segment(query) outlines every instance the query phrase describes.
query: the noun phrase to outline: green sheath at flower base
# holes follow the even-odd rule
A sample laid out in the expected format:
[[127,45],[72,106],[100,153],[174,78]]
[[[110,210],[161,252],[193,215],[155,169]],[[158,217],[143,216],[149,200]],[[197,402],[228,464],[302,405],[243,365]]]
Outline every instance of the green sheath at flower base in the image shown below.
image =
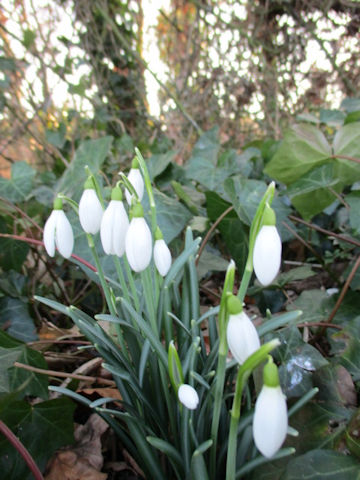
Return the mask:
[[56,210],[62,210],[63,208],[63,203],[61,198],[57,197],[56,197],[53,203],[53,209]]
[[91,176],[89,176],[85,182],[84,185],[84,190],[89,189],[95,189],[95,186],[93,180]]
[[228,313],[231,315],[235,315],[242,312],[243,308],[242,303],[236,296],[232,295],[227,299],[227,305]]
[[144,213],[143,208],[140,202],[139,202],[132,206],[131,211],[131,218],[139,218],[144,217]]
[[269,355],[267,364],[264,367],[263,371],[263,375],[264,385],[268,386],[269,387],[278,387],[280,384],[278,370],[277,366],[273,363],[273,358]]
[[168,367],[170,380],[175,391],[177,393],[180,386],[184,384],[184,380],[181,363],[176,349],[173,341],[171,341],[169,345],[168,354]]
[[135,156],[132,161],[131,168],[133,169],[137,169],[141,168],[139,166],[139,162],[137,157]]
[[157,226],[155,233],[155,241],[157,240],[161,240],[163,239],[163,235],[159,227]]
[[111,194],[111,200],[122,201],[123,196],[122,193],[121,188],[118,186],[117,186],[113,188]]
[[276,224],[276,215],[274,210],[270,207],[268,203],[265,206],[265,207],[262,219],[262,225],[275,226]]

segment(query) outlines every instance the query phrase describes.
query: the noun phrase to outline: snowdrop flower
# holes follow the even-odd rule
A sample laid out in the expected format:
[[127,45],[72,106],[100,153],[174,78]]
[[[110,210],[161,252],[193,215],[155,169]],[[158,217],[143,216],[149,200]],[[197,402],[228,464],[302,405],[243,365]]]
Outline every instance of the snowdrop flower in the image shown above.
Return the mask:
[[122,201],[122,193],[120,187],[116,187],[112,189],[111,200],[102,217],[100,229],[100,235],[103,248],[106,254],[121,257],[125,250],[125,238],[129,225],[129,220]]
[[161,231],[158,226],[155,233],[154,256],[154,261],[157,269],[160,275],[164,277],[168,272],[171,266],[172,259],[170,250],[169,249],[163,238]]
[[257,350],[260,346],[259,336],[255,327],[250,319],[243,310],[242,305],[239,299],[233,295],[227,300],[227,305],[229,313],[229,320],[227,326],[227,343],[232,354],[239,364],[243,364],[247,358]]
[[187,384],[181,384],[178,390],[178,398],[181,403],[187,408],[191,410],[192,410],[196,409],[199,403],[199,398],[197,393],[195,389],[191,386]]
[[[129,181],[133,186],[136,192],[138,197],[138,201],[141,201],[143,196],[144,190],[144,181],[140,171],[138,161],[136,157],[135,157],[132,163],[132,166],[127,177]],[[128,204],[131,205],[134,195],[132,194],[126,189],[125,192],[126,199]]]
[[151,261],[152,253],[152,237],[151,232],[144,218],[141,204],[138,203],[132,207],[132,218],[127,233],[126,232],[125,246],[126,255],[129,263],[133,271],[138,272],[144,271]]
[[44,227],[43,238],[45,248],[49,256],[54,257],[55,253],[55,248],[57,248],[60,254],[65,258],[69,258],[72,254],[74,243],[74,238],[72,228],[70,223],[62,209],[62,201],[60,198],[56,198],[54,202],[54,208],[46,222]]
[[287,433],[288,425],[287,406],[285,397],[282,392],[279,382],[278,371],[270,356],[268,362],[264,368],[264,384],[255,405],[255,410],[253,424],[253,435],[255,444],[258,449],[265,457],[270,458],[279,450],[283,443]]
[[264,286],[270,285],[279,272],[281,260],[281,254],[282,246],[280,237],[276,228],[276,219],[275,212],[268,206],[266,206],[264,211],[263,224],[256,238],[254,247],[253,258],[254,271],[259,282]]
[[100,229],[101,222],[103,213],[103,209],[101,205],[100,201],[95,191],[93,182],[90,176],[84,186],[84,190],[79,203],[79,217],[80,223],[83,229],[87,233],[92,234],[96,234]]

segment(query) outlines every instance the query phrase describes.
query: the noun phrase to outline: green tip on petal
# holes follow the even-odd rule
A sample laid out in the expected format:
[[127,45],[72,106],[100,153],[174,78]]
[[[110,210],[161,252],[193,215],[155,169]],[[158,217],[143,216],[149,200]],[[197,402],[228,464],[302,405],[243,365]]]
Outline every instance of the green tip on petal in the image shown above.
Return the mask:
[[268,361],[266,365],[264,367],[263,373],[264,385],[274,388],[280,386],[278,370],[277,366],[273,363],[273,358],[269,355]]
[[141,203],[138,202],[132,206],[131,209],[132,218],[139,218],[144,217],[143,207],[142,207]]
[[163,239],[163,235],[159,227],[157,226],[155,233],[155,241],[158,240],[159,240]]
[[276,224],[276,215],[274,210],[267,204],[266,204],[263,215],[263,225],[271,226],[275,226]]
[[120,187],[117,186],[113,188],[111,194],[111,200],[113,200],[122,201],[123,195],[122,197],[122,192]]
[[84,185],[84,190],[89,189],[95,189],[94,183],[92,178],[90,175],[85,182]]
[[232,295],[230,295],[227,300],[227,307],[230,315],[235,315],[242,312],[243,308],[242,303],[236,296]]
[[132,161],[131,168],[134,169],[139,169],[139,164],[138,159],[139,158],[135,157],[134,158]]
[[56,197],[53,204],[53,209],[56,210],[62,210],[63,208],[63,203],[61,198],[57,197]]

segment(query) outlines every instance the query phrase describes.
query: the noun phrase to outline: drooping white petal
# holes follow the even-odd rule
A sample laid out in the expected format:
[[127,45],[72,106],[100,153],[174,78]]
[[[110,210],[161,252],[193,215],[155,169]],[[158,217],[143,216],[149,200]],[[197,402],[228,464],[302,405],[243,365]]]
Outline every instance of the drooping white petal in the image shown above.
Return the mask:
[[183,384],[179,387],[178,392],[178,398],[181,403],[187,408],[191,410],[192,410],[196,409],[199,403],[199,398],[197,393],[195,389],[191,386],[187,384]]
[[150,230],[144,218],[142,217],[134,217],[131,221],[126,235],[125,244],[126,255],[132,269],[136,272],[143,271],[150,264],[152,253],[152,238]]
[[170,250],[164,240],[165,239],[159,239],[155,241],[154,248],[154,261],[157,269],[160,274],[164,277],[168,272],[171,266],[172,259]]
[[111,200],[102,217],[100,229],[100,235],[103,248],[106,254],[122,256],[124,252],[124,248],[125,238],[129,223],[127,215],[122,201],[118,200]]
[[241,364],[253,353],[260,347],[260,342],[258,334],[255,327],[247,315],[243,311],[241,313],[230,315],[227,327],[227,340],[230,351],[239,364]]
[[253,435],[256,447],[265,457],[270,458],[280,449],[286,437],[288,425],[287,408],[285,396],[283,394],[280,386],[275,387],[271,387],[264,385],[256,402],[253,424]]
[[[139,201],[141,201],[143,196],[144,190],[144,181],[140,171],[138,168],[131,168],[127,177],[130,182],[133,186],[138,196]],[[126,198],[128,204],[131,205],[132,195],[128,190],[125,190],[125,194]]]
[[254,247],[253,260],[255,274],[261,284],[265,286],[270,285],[279,272],[281,260],[281,254],[282,246],[280,237],[275,226],[264,225],[260,230],[256,238]]
[[96,234],[100,228],[103,211],[100,201],[94,189],[85,189],[81,197],[79,204],[79,217],[80,223],[83,229],[87,233]]
[[72,253],[74,245],[74,239],[72,227],[63,210],[57,210],[58,214],[56,219],[55,240],[56,246],[60,254],[65,258],[69,258]]
[[112,232],[113,250],[118,257],[120,257],[124,254],[125,248],[125,240],[127,231],[129,226],[129,222],[128,218],[123,202],[121,201],[114,200],[116,203],[113,213],[113,228]]
[[58,214],[60,210],[53,210],[47,220],[44,226],[43,235],[43,239],[45,248],[49,256],[54,257],[55,253],[55,235],[56,225]]

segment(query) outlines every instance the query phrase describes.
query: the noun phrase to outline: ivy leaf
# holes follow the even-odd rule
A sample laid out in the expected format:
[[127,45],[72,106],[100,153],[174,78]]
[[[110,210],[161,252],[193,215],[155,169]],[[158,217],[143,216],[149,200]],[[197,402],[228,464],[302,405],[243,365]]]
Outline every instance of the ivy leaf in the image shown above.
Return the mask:
[[[360,122],[354,122],[343,126],[343,127],[338,130],[334,138],[333,145],[334,153],[335,155],[352,157],[360,159]],[[349,159],[338,158],[336,162],[336,169],[333,176],[337,176],[344,185],[349,185],[360,179],[360,164],[354,161],[348,160]]]
[[16,298],[6,296],[0,299],[0,325],[6,328],[7,332],[14,337],[25,342],[33,341],[37,339],[36,329],[32,317],[30,316],[28,304],[17,298]]
[[319,450],[312,450],[300,456],[290,460],[286,468],[285,473],[281,476],[281,480],[301,480],[305,479],[318,480],[360,480],[360,463],[354,457],[342,454],[338,452],[330,450]]
[[47,364],[41,353],[28,347],[23,343],[13,338],[0,330],[0,377],[2,380],[0,388],[1,392],[12,392],[16,390],[21,391],[21,396],[29,395],[46,399],[48,398],[48,377],[44,375],[16,367],[12,366],[15,361],[43,369],[47,369]]
[[12,202],[17,203],[24,201],[29,193],[31,192],[33,185],[33,180],[36,172],[25,162],[17,162],[11,165],[11,179],[0,178],[0,196],[1,196]]
[[287,191],[292,203],[301,215],[308,220],[328,206],[336,200],[336,196],[331,190],[338,192],[342,190],[342,186],[339,182],[339,178],[334,175],[334,163],[328,163],[310,171],[288,187]]
[[294,182],[316,166],[326,162],[332,154],[331,148],[324,135],[319,129],[312,125],[306,124],[300,124],[294,126],[285,133],[283,141],[275,154],[265,168],[265,173],[271,177],[288,185]]
[[[24,401],[9,402],[0,412],[0,417],[15,434],[29,451],[39,468],[43,471],[48,460],[58,448],[73,443],[73,415],[75,404],[66,398],[60,398],[32,405]],[[18,452],[5,438],[0,437],[0,467],[2,478],[10,479],[33,480],[32,475],[24,461]]]
[[79,146],[72,161],[59,180],[56,187],[56,192],[60,192],[78,200],[82,192],[82,188],[87,176],[84,166],[88,165],[91,171],[96,174],[102,166],[109,151],[114,137],[108,136],[97,139],[85,140]]

